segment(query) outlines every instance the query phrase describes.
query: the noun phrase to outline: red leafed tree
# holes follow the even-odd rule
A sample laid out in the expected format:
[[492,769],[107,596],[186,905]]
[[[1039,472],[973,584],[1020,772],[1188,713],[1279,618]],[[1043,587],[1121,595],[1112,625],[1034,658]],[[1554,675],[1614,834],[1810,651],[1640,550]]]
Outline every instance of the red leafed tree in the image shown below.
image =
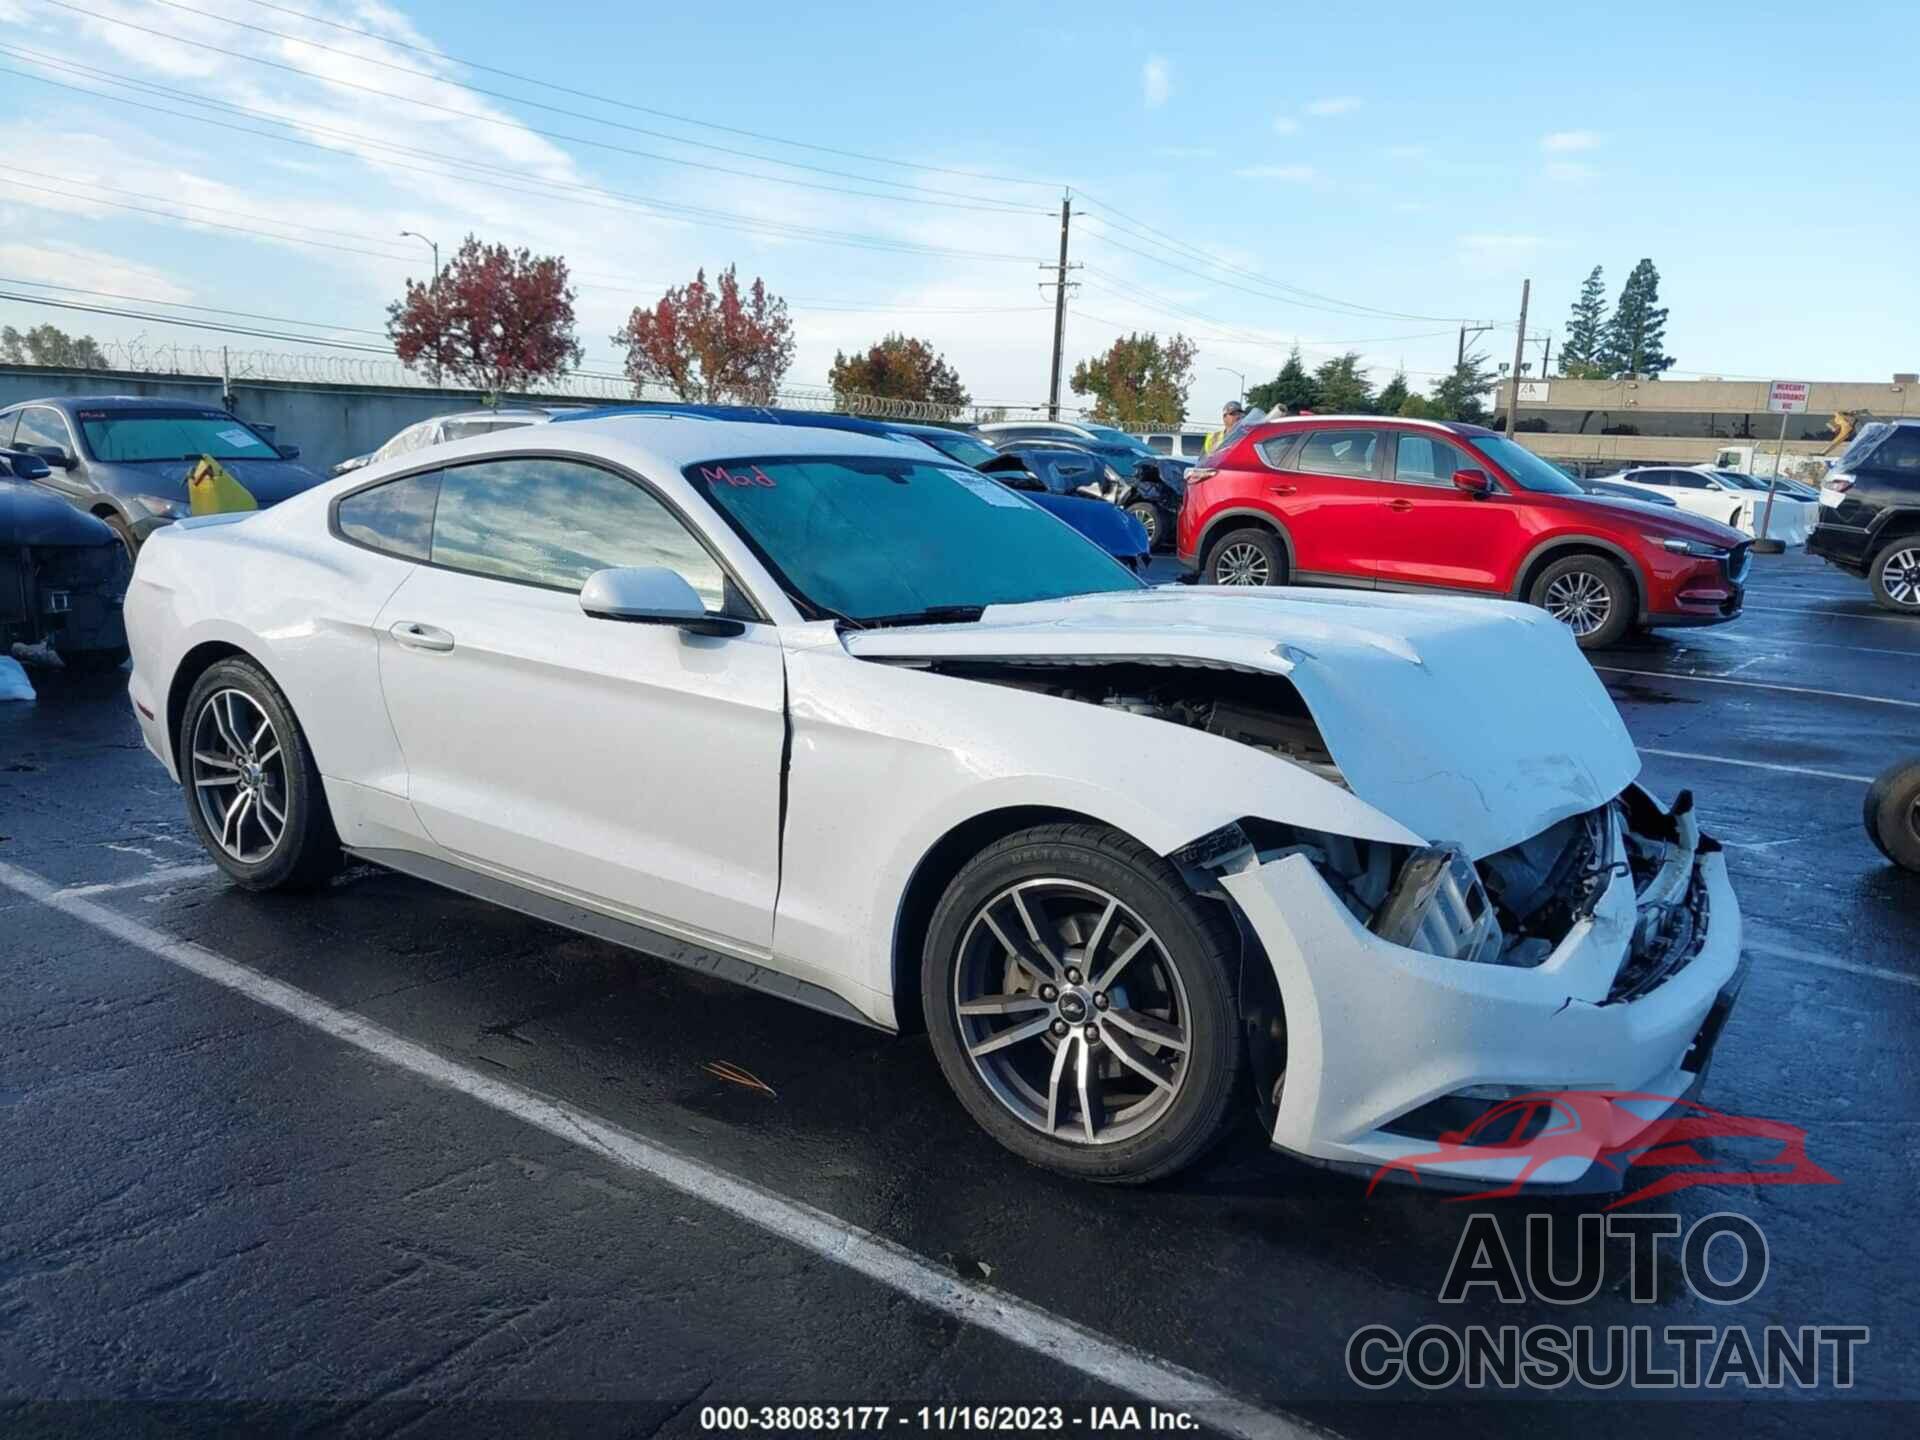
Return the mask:
[[890,333],[866,351],[848,355],[837,351],[828,382],[845,408],[853,408],[860,395],[934,403],[956,411],[967,404],[970,397],[954,369],[928,342],[899,333]]
[[566,261],[556,256],[534,256],[525,247],[513,252],[503,245],[484,245],[471,234],[431,285],[408,280],[404,297],[389,306],[388,335],[401,362],[411,368],[422,367],[493,395],[523,390],[536,381],[550,379],[579,364],[583,353],[575,337],[574,291],[569,287]]
[[683,401],[770,404],[793,359],[795,346],[785,301],[770,294],[759,277],[743,295],[732,264],[709,286],[702,268],[690,284],[671,289],[651,308],[635,307],[624,329],[610,338],[626,352],[626,372],[638,392],[645,382],[665,383]]

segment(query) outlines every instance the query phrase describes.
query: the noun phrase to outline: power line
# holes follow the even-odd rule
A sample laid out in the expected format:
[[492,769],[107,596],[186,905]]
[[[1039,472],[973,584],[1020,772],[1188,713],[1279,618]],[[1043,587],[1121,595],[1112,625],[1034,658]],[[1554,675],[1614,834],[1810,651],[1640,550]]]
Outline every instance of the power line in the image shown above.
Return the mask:
[[317,77],[303,68],[198,41],[89,10],[58,0],[42,0],[47,4],[203,52],[221,55],[399,103],[412,105],[431,111],[568,144],[587,146],[634,157],[773,184],[880,200],[997,214],[1041,214],[1032,208],[922,198],[911,195],[894,195],[779,176],[661,154],[594,138],[543,129],[520,120],[452,107],[336,77]]
[[300,320],[292,318],[158,299],[10,277],[0,277],[0,285],[26,285],[34,288],[137,304],[158,305],[233,318],[256,320],[386,338],[386,331]]
[[802,141],[685,116],[452,55],[430,46],[419,45],[265,0],[247,0],[261,8],[439,60],[553,91],[696,127],[848,159],[1001,184],[1015,184],[1060,189],[1059,182],[1034,180],[896,159]]
[[[698,219],[713,226],[759,235],[912,255],[1032,263],[1032,257],[1003,252],[970,251],[775,221],[633,195],[603,187],[541,178],[448,154],[393,144],[310,122],[287,121],[250,108],[181,93],[164,86],[59,59],[21,47],[0,45],[0,52],[72,74],[82,74],[174,100],[222,109],[285,128],[335,136],[368,149],[418,157],[456,168],[457,178],[484,188],[599,208]],[[0,72],[133,108],[318,151],[339,158],[340,148],[148,103],[31,72],[0,66]],[[392,169],[443,179],[450,178],[446,171],[413,166],[382,158],[379,163]],[[502,174],[526,180],[542,189],[502,184],[496,177]],[[565,192],[609,196],[616,204],[577,198]]]
[[[1049,213],[988,196],[933,188],[802,162],[694,139],[483,87],[414,67],[403,65],[224,15],[218,15],[175,0],[153,0],[157,4],[284,41],[348,58],[360,65],[368,65],[475,94],[666,141],[809,172],[959,200],[979,202],[996,212],[1031,214]],[[62,0],[44,0],[48,4],[191,46],[305,76],[322,84],[338,84],[369,93],[493,123],[510,123],[538,134],[547,134],[513,121],[504,122],[470,112],[456,110],[308,71],[255,55],[226,50],[169,32],[154,30],[114,17],[104,16]],[[646,156],[672,163],[695,164],[675,157]],[[774,179],[776,183],[798,183],[771,177],[750,177]],[[579,143],[596,144],[601,142],[584,140]],[[723,169],[723,173],[746,173]]]

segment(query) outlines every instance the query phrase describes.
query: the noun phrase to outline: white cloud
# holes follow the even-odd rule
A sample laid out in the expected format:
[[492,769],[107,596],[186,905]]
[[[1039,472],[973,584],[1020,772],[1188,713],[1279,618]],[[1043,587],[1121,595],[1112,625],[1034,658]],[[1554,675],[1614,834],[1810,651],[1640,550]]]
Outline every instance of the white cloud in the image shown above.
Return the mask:
[[1150,108],[1159,108],[1166,103],[1172,92],[1171,72],[1167,60],[1158,56],[1152,56],[1143,64],[1141,76],[1144,102]]
[[0,243],[0,269],[9,275],[51,286],[65,286],[161,302],[186,302],[194,293],[165,272],[97,251],[22,243]]
[[1361,108],[1363,101],[1357,96],[1339,96],[1320,99],[1309,103],[1305,108],[1309,114],[1321,117],[1328,117],[1348,114]]
[[1313,180],[1316,174],[1312,166],[1301,164],[1268,164],[1251,166],[1234,170],[1235,177],[1247,179],[1263,179],[1296,182],[1307,182]]
[[1277,135],[1287,136],[1296,134],[1300,129],[1299,121],[1291,117],[1283,115],[1277,115],[1272,122],[1272,129]]
[[1589,151],[1598,148],[1602,142],[1602,137],[1596,132],[1589,130],[1552,131],[1541,138],[1540,147],[1544,152],[1560,154]]

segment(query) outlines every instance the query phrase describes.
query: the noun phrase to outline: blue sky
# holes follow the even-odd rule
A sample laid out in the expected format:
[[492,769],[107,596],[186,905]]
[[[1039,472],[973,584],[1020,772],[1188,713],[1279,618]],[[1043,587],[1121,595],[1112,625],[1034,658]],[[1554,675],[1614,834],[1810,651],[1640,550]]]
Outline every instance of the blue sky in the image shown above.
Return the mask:
[[[129,296],[140,304],[45,289],[65,299],[148,310],[191,304],[334,326],[333,338],[377,345],[385,305],[428,261],[415,229],[452,248],[467,231],[568,256],[591,368],[615,368],[609,336],[630,307],[733,260],[794,303],[797,383],[823,383],[834,354],[903,328],[942,348],[980,401],[1043,401],[1052,315],[1040,265],[1055,252],[1061,186],[1077,196],[1068,365],[1129,329],[1183,330],[1199,342],[1191,415],[1204,420],[1240,383],[1270,377],[1297,338],[1312,361],[1354,347],[1383,382],[1403,362],[1419,385],[1450,363],[1458,320],[1501,324],[1477,343],[1509,361],[1521,278],[1534,281],[1530,335],[1558,334],[1585,272],[1604,264],[1610,297],[1642,255],[1659,265],[1677,374],[1876,380],[1920,365],[1913,258],[1919,206],[1904,179],[1920,108],[1912,84],[1917,12],[1898,6],[1615,5],[1598,14],[1474,4],[1305,9],[1283,5],[1165,7],[976,5],[912,12],[749,3],[729,7],[293,0],[0,0],[0,154],[0,278]],[[53,322],[108,338],[219,346],[221,338],[141,320],[67,314],[0,300],[5,324]],[[669,119],[454,64],[449,55],[683,118]],[[38,83],[26,74],[224,121],[228,130]],[[403,151],[460,156],[461,168]]]

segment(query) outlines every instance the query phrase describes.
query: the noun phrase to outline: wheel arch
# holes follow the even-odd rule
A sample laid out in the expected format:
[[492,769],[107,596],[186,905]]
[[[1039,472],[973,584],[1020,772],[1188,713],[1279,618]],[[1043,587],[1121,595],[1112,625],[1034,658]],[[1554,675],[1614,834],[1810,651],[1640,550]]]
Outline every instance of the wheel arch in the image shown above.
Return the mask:
[[1099,825],[1117,829],[1109,820],[1074,809],[1043,805],[1017,805],[980,812],[952,826],[920,857],[896,906],[891,957],[892,994],[896,1025],[901,1033],[920,1033],[926,1028],[920,977],[922,954],[933,913],[955,876],[975,854],[1017,832],[1042,825],[1065,823]]
[[1635,613],[1638,621],[1644,624],[1649,612],[1649,584],[1637,560],[1623,546],[1592,535],[1566,535],[1543,541],[1527,553],[1516,573],[1516,579],[1509,598],[1525,603],[1540,574],[1552,563],[1575,555],[1586,554],[1614,561],[1623,568],[1634,591]]
[[177,755],[186,704],[195,684],[214,665],[225,659],[238,658],[250,661],[271,677],[271,673],[259,657],[239,645],[223,640],[208,640],[195,645],[185,653],[176,667],[168,688],[165,707],[166,736],[170,755]]
[[1266,511],[1252,507],[1239,506],[1222,510],[1207,521],[1195,548],[1196,566],[1204,573],[1210,549],[1231,530],[1243,528],[1263,528],[1278,537],[1285,553],[1289,576],[1297,570],[1295,548],[1290,534],[1285,525]]
[[1920,534],[1920,507],[1890,508],[1877,517],[1869,532],[1870,559],[1876,558],[1885,545],[1905,536]]

